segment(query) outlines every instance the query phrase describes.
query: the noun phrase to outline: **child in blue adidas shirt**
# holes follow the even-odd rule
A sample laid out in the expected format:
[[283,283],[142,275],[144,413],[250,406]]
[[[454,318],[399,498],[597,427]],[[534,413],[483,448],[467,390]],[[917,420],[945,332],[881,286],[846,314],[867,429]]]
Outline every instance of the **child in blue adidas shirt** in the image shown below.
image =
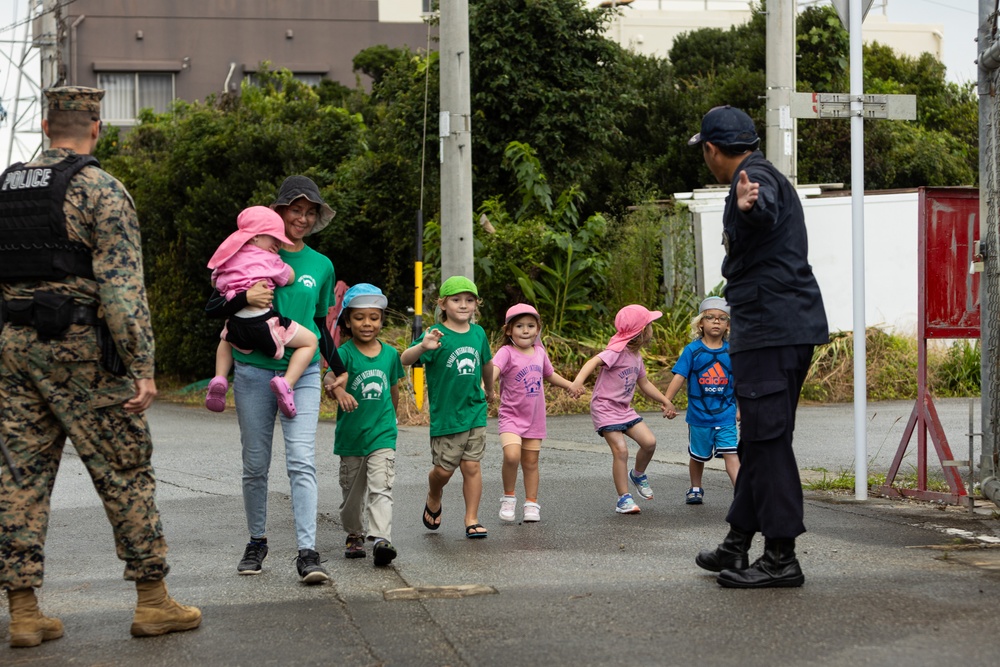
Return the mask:
[[671,402],[683,385],[687,383],[688,405],[686,416],[689,432],[690,477],[691,487],[685,494],[686,504],[699,504],[703,502],[704,492],[701,486],[705,463],[715,457],[724,459],[725,468],[734,486],[740,466],[737,455],[738,435],[736,422],[740,419],[735,398],[728,343],[730,307],[721,297],[709,297],[701,302],[699,313],[691,322],[693,342],[686,346],[672,370],[675,375],[665,393],[667,401],[667,417],[672,420],[677,414]]

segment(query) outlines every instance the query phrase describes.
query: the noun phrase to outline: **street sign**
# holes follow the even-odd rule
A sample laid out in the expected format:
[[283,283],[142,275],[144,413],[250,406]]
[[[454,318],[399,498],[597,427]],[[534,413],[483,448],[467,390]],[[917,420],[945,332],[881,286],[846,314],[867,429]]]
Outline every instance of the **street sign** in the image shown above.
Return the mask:
[[[843,93],[797,93],[791,94],[791,115],[796,118],[848,118],[852,116],[850,95]],[[916,120],[916,95],[865,94],[860,96],[863,106],[860,116],[869,119]]]
[[[849,7],[849,0],[831,0],[841,20],[844,29],[850,32]],[[862,24],[865,19],[873,3],[873,0],[862,0]]]

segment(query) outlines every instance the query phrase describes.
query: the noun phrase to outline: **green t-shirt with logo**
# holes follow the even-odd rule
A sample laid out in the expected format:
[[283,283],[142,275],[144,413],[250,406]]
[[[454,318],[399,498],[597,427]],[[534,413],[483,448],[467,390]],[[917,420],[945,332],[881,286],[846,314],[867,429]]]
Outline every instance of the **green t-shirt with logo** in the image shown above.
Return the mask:
[[345,390],[355,398],[359,405],[353,412],[344,412],[339,406],[335,432],[334,454],[341,456],[366,456],[378,449],[395,449],[398,431],[395,411],[392,403],[391,389],[404,374],[399,355],[393,347],[380,343],[380,352],[374,357],[368,357],[358,350],[353,340],[349,339],[338,348],[338,352],[348,372],[348,381]]
[[482,365],[491,361],[492,355],[487,337],[482,327],[472,323],[468,332],[464,333],[455,332],[443,324],[435,324],[427,329],[412,345],[419,344],[428,330],[438,329],[443,332],[439,348],[425,352],[419,357],[425,368],[429,398],[430,424],[430,435],[434,437],[463,432],[479,426],[485,427],[487,422],[487,405],[482,382]]
[[[334,287],[336,280],[333,264],[326,256],[307,246],[296,252],[279,249],[280,258],[294,269],[295,281],[289,285],[277,287],[274,291],[273,308],[280,314],[307,328],[315,334],[319,334],[314,318],[326,316],[330,307],[335,305],[336,298]],[[258,368],[281,371],[286,369],[294,348],[286,347],[283,359],[276,360],[258,351],[246,354],[233,349],[234,358]],[[318,362],[320,357],[318,349],[312,363]]]

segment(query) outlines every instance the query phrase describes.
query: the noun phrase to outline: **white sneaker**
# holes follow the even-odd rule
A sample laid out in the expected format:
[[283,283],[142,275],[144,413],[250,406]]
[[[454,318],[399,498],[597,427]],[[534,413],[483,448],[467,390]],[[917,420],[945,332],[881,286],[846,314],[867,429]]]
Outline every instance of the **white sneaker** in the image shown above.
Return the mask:
[[523,506],[523,522],[536,522],[540,521],[540,505],[535,502],[526,502]]
[[502,499],[499,514],[499,518],[503,521],[511,522],[515,520],[516,502],[516,496],[509,496],[505,495]]

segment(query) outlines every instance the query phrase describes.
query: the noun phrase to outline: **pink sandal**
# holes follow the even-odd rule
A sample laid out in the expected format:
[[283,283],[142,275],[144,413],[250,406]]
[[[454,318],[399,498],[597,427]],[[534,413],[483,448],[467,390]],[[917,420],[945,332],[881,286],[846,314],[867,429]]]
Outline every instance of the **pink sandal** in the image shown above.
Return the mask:
[[226,378],[222,376],[216,376],[208,383],[205,405],[208,410],[215,412],[224,412],[226,405],[226,396],[228,388],[228,383]]
[[277,399],[278,408],[286,418],[294,418],[297,413],[296,407],[294,401],[294,394],[293,390],[282,376],[275,376],[270,381],[270,387]]

